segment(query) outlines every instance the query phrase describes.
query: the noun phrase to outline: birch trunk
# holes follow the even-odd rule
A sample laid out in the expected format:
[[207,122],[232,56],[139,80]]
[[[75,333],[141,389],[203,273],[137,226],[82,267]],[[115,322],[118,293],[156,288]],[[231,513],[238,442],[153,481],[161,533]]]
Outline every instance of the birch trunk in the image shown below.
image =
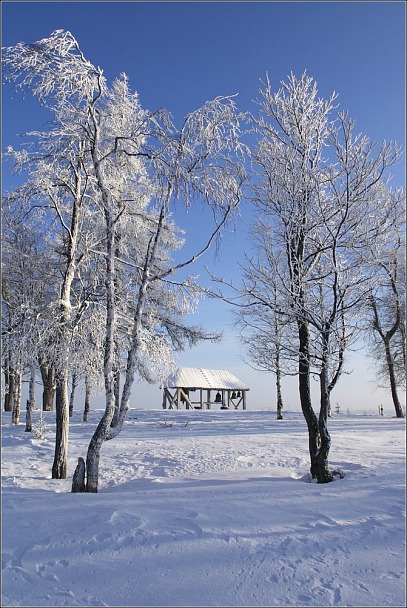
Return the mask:
[[91,150],[93,165],[104,208],[106,231],[106,277],[105,281],[106,291],[106,330],[104,360],[104,375],[106,402],[105,411],[92,438],[88,447],[86,461],[86,491],[95,494],[98,490],[100,451],[107,435],[114,416],[115,410],[114,374],[115,370],[115,338],[116,316],[115,289],[115,269],[116,231],[115,208],[108,188],[105,182],[98,157],[99,139],[99,127],[95,109],[91,105],[90,110],[94,128],[94,140]]
[[30,379],[29,388],[29,398],[26,405],[26,425],[25,432],[32,432],[32,413],[35,408],[35,366],[31,365]]
[[303,414],[307,424],[309,440],[309,449],[311,464],[310,469],[312,478],[317,477],[318,466],[316,462],[320,443],[318,424],[318,420],[312,407],[311,397],[310,382],[309,342],[309,330],[306,322],[298,322],[299,346],[299,391],[301,407]]
[[56,393],[56,427],[55,450],[54,460],[52,470],[52,479],[65,479],[67,475],[67,460],[68,446],[69,424],[69,411],[68,388],[68,381],[67,372],[63,371],[57,380]]
[[114,427],[110,428],[107,439],[111,439],[118,435],[121,431],[126,414],[129,408],[129,403],[135,372],[137,356],[139,349],[140,341],[141,321],[144,308],[145,299],[149,283],[149,278],[150,268],[155,259],[157,249],[163,227],[168,211],[169,204],[172,194],[172,187],[169,183],[165,200],[162,205],[156,231],[149,244],[145,258],[141,283],[133,323],[131,347],[128,353],[124,384],[120,403],[120,407],[117,422]]
[[100,451],[106,438],[115,413],[114,368],[116,311],[115,306],[115,251],[114,247],[115,239],[115,222],[113,218],[113,214],[110,210],[110,198],[106,188],[102,187],[103,181],[96,158],[94,158],[96,172],[101,186],[105,208],[106,230],[106,332],[104,362],[104,370],[106,403],[105,412],[89,444],[86,459],[86,491],[94,493],[98,491]]
[[85,402],[83,416],[83,422],[87,422],[88,420],[89,413],[90,409],[90,384],[87,374],[85,377]]
[[12,423],[16,425],[20,423],[21,399],[22,377],[20,371],[14,370],[15,383],[15,387],[14,394],[12,414]]
[[14,394],[15,387],[14,378],[14,373],[12,369],[8,367],[5,371],[6,393],[5,392],[4,411],[13,411]]
[[[275,360],[276,378],[277,402],[277,420],[282,420],[283,418],[282,409],[283,411],[283,405],[281,385],[281,373],[280,350],[280,333],[279,320],[277,311],[275,311],[274,318],[275,340],[276,340],[275,344],[276,352]],[[274,295],[274,299],[277,303],[277,295],[275,290]]]
[[43,383],[43,400],[42,407],[43,411],[53,411],[54,406],[55,390],[55,377],[54,370],[52,367],[40,362],[40,370]]
[[115,405],[115,410],[111,425],[113,427],[117,426],[119,421],[120,401],[120,369],[116,362],[114,370],[114,383]]
[[391,390],[392,398],[396,413],[396,418],[404,418],[404,413],[398,397],[397,384],[394,368],[394,364],[393,357],[391,351],[390,344],[390,340],[386,339],[384,341],[386,360],[388,370],[390,386]]
[[7,353],[6,357],[4,370],[5,386],[4,411],[12,411],[13,407],[14,395],[14,376],[13,371],[10,366],[10,357]]
[[328,431],[327,422],[330,405],[330,400],[328,374],[328,356],[329,336],[323,333],[322,340],[322,348],[323,352],[322,359],[322,363],[320,375],[320,411],[318,423],[320,442],[319,448],[315,460],[315,474],[319,484],[333,481],[333,474],[329,469],[328,458],[331,442],[330,435]]
[[76,388],[78,383],[77,379],[77,375],[75,372],[72,374],[71,385],[71,389],[69,403],[69,417],[72,417],[73,413],[74,405],[74,401]]
[[371,295],[370,302],[374,316],[373,328],[379,334],[384,346],[386,362],[388,372],[392,398],[396,413],[396,417],[401,418],[405,416],[398,397],[397,386],[397,382],[394,367],[394,361],[392,356],[390,343],[392,338],[400,327],[401,323],[400,305],[395,280],[391,275],[389,275],[396,302],[396,318],[391,328],[386,333],[382,328],[379,315],[379,312],[375,298]]
[[67,474],[67,461],[69,426],[68,376],[68,368],[70,351],[69,340],[69,334],[72,330],[71,313],[71,291],[76,269],[76,256],[79,233],[79,216],[82,203],[81,178],[81,157],[79,156],[75,173],[75,192],[72,204],[72,209],[70,229],[67,231],[68,235],[67,260],[61,288],[60,309],[60,341],[61,347],[56,392],[56,437],[54,463],[52,469],[52,478],[65,479]]

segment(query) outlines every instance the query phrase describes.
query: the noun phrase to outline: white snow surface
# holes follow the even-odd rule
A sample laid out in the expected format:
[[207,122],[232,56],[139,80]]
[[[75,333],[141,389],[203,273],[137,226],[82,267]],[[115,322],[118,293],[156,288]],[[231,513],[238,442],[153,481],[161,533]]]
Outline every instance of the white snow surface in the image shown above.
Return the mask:
[[102,447],[99,493],[70,493],[72,476],[78,457],[86,455],[86,447],[103,411],[91,410],[89,423],[81,422],[81,412],[74,412],[70,427],[68,480],[51,480],[54,445],[53,414],[47,414],[48,429],[44,440],[24,431],[26,425],[12,426],[10,413],[2,413],[2,606],[405,606],[405,420],[378,416],[336,415],[328,422],[332,439],[330,465],[346,474],[329,484],[309,483],[306,424],[300,413],[286,412],[284,421],[277,421],[272,411],[195,411],[131,410],[121,433]]

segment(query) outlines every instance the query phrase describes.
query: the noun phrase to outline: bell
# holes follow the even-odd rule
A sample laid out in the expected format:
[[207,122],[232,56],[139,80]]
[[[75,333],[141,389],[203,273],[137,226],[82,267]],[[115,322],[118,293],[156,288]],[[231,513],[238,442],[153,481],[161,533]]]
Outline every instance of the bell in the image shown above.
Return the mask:
[[215,403],[222,403],[222,397],[220,392],[219,391],[216,395],[215,399]]
[[241,397],[241,393],[242,392],[238,391],[236,397],[236,398],[240,398]]
[[235,394],[235,391],[233,391],[231,397],[232,401],[233,400],[237,398],[236,392]]

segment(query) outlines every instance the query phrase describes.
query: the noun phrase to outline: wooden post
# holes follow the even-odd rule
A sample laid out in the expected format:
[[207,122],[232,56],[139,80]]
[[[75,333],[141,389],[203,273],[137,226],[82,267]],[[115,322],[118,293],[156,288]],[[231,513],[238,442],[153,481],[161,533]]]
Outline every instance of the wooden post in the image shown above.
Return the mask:
[[[189,396],[189,390],[188,393],[187,393],[181,388],[179,389],[181,397],[181,398],[186,404],[186,409],[194,409],[194,408],[191,403]],[[186,389],[184,390],[188,390],[189,389]]]
[[168,404],[168,409],[174,409],[174,402],[176,399],[176,394],[175,392],[173,397],[168,389],[166,388],[164,389],[165,393],[165,396],[168,400],[169,406]]

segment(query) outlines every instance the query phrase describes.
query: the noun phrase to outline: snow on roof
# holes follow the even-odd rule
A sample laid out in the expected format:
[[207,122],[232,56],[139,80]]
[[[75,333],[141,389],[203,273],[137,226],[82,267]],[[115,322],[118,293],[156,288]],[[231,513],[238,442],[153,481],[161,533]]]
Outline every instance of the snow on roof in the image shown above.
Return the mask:
[[179,368],[176,373],[170,376],[164,384],[165,388],[175,388],[179,387],[191,389],[196,389],[231,390],[250,390],[247,386],[230,372],[222,370],[211,370],[199,368]]

